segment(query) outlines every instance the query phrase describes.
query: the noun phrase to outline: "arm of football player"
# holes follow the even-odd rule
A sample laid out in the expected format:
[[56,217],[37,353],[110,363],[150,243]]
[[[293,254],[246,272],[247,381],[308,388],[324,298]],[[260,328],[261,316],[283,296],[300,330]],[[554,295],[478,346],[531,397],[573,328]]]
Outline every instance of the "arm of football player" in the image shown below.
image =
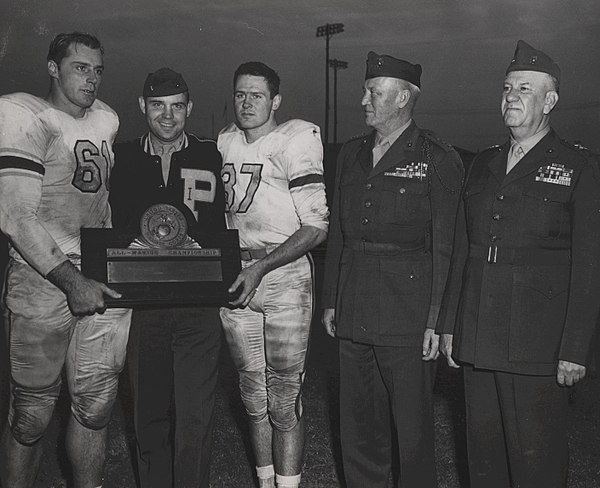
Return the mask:
[[37,218],[37,211],[41,199],[42,179],[24,174],[20,175],[11,174],[0,176],[0,228],[9,238],[13,246],[31,266],[57,286],[66,294],[71,311],[75,314],[89,314],[106,309],[102,296],[103,292],[114,298],[121,296],[115,291],[110,289],[105,285],[86,278],[68,260],[52,237]]
[[321,322],[324,327],[327,334],[332,337],[335,337],[336,326],[335,323],[335,308],[324,308],[323,311],[322,318]]
[[270,254],[248,267],[243,269],[229,289],[229,293],[233,293],[239,290],[239,296],[229,303],[234,306],[246,307],[254,295],[263,277],[269,272],[293,261],[297,259],[325,240],[327,232],[319,228],[306,225],[300,228]]

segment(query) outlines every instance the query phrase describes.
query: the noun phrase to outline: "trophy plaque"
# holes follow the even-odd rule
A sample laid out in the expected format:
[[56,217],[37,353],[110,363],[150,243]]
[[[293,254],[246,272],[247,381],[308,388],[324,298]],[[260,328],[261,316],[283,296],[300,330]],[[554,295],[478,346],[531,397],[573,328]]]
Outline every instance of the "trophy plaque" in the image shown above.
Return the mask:
[[190,231],[184,214],[174,206],[166,204],[156,204],[146,210],[140,219],[140,233],[113,229],[101,229],[83,228],[81,234],[82,273],[87,277],[103,282],[123,295],[120,299],[105,298],[108,307],[122,307],[158,305],[224,305],[233,298],[227,291],[241,270],[240,251],[237,230],[231,230],[209,233]]

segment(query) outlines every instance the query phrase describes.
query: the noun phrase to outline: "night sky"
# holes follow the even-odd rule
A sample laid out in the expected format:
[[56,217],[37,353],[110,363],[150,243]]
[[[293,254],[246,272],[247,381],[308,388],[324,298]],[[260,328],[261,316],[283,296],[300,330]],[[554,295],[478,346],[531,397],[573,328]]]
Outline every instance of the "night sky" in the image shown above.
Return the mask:
[[435,130],[446,141],[474,151],[507,139],[500,117],[500,98],[504,73],[519,38],[551,55],[562,69],[560,101],[553,115],[553,125],[564,139],[580,142],[600,153],[600,0],[336,0],[249,0],[245,1],[139,0],[71,1],[55,0],[0,0],[0,94],[25,91],[44,96],[48,87],[45,59],[49,42],[57,32],[81,30],[96,34],[105,46],[105,74],[99,97],[116,109],[122,119],[119,140],[133,138],[146,129],[137,102],[146,74],[164,65],[183,73],[195,104],[188,128],[199,134],[211,136],[232,119],[231,88],[233,70],[242,62],[259,59],[280,72],[283,100],[278,119],[302,118],[324,125],[325,39],[316,37],[316,28],[327,23],[344,23],[345,31],[332,37],[330,57],[349,62],[348,69],[338,71],[338,142],[366,131],[360,104],[366,55],[370,49],[423,65],[422,90],[415,117],[420,126]]

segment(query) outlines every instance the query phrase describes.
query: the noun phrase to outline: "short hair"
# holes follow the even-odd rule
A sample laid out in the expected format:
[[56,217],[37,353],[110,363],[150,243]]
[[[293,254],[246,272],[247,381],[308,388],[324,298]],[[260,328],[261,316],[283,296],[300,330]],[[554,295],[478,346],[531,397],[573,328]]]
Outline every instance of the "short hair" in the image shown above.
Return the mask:
[[558,79],[555,76],[548,74],[550,81],[553,85],[552,90],[559,94],[560,83]]
[[418,99],[419,99],[421,92],[420,88],[410,82],[403,79],[398,79],[398,85],[400,90],[408,90],[410,94],[410,98],[407,107],[411,112],[413,111]]
[[100,50],[101,54],[104,54],[104,49],[99,39],[91,34],[79,32],[73,32],[69,33],[60,33],[54,38],[50,44],[47,57],[47,61],[53,61],[60,66],[61,60],[67,56],[69,47],[73,44],[81,44],[91,49]]
[[265,78],[271,98],[279,94],[280,83],[280,79],[277,73],[273,69],[261,62],[253,61],[241,64],[236,70],[234,74],[233,83],[234,90],[239,77],[243,75],[259,76]]

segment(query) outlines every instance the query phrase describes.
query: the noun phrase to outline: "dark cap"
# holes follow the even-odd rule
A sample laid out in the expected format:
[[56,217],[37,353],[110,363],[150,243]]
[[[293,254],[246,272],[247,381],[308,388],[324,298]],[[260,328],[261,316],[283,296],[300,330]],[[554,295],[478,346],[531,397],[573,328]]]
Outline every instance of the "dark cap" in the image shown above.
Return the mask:
[[181,74],[175,72],[169,68],[161,68],[150,74],[149,73],[144,84],[143,93],[143,97],[159,97],[173,95],[188,92],[188,87]]
[[560,80],[560,68],[550,57],[543,52],[534,48],[523,40],[519,40],[512,60],[507,69],[506,74],[513,71],[534,71],[546,73]]
[[368,53],[366,68],[365,80],[378,77],[389,77],[402,79],[411,83],[420,88],[420,78],[422,71],[421,65],[417,64],[413,64],[407,61],[398,59],[388,55],[379,55],[372,51]]

